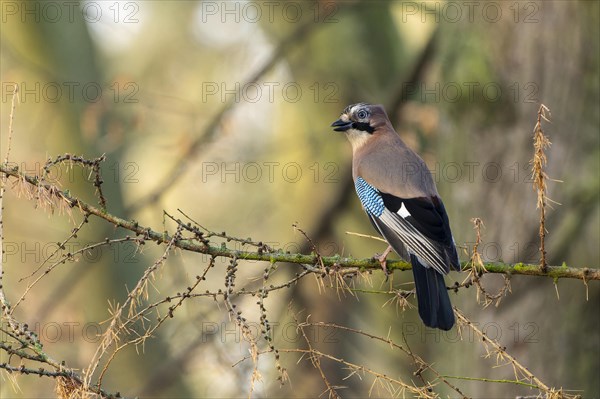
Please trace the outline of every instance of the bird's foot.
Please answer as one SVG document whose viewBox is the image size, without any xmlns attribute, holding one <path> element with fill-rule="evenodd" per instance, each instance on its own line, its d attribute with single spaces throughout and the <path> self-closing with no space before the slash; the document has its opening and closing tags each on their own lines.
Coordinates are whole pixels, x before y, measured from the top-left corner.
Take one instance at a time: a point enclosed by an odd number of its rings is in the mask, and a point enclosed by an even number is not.
<svg viewBox="0 0 600 399">
<path fill-rule="evenodd" d="M 393 248 L 389 245 L 388 247 L 381 255 L 377 254 L 375 254 L 374 258 L 378 260 L 385 274 L 386 278 L 386 282 L 387 282 L 391 273 L 387 268 L 387 257 Z"/>
</svg>

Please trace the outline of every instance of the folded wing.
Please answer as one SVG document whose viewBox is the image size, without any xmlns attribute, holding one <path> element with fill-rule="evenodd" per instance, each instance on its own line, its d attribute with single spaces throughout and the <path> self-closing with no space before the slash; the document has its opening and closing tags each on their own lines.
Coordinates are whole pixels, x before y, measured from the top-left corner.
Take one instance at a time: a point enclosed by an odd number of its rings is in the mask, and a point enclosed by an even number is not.
<svg viewBox="0 0 600 399">
<path fill-rule="evenodd" d="M 459 268 L 458 256 L 443 203 L 438 197 L 400 198 L 393 195 L 381 192 L 358 176 L 355 183 L 358 195 L 373 224 L 398 254 L 408 260 L 410 255 L 414 255 L 425 268 L 432 268 L 442 275 L 448 273 L 450 267 Z"/>
</svg>

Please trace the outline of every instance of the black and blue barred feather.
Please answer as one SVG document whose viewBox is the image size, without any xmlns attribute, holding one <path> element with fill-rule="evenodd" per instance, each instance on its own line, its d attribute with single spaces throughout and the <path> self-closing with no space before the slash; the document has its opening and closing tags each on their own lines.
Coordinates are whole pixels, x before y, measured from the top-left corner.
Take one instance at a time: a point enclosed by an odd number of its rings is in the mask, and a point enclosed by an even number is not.
<svg viewBox="0 0 600 399">
<path fill-rule="evenodd" d="M 373 216 L 377 217 L 381 216 L 385 208 L 383 199 L 379 191 L 374 188 L 363 179 L 360 177 L 358 177 L 355 182 L 355 188 L 362 205 L 366 212 Z"/>
</svg>

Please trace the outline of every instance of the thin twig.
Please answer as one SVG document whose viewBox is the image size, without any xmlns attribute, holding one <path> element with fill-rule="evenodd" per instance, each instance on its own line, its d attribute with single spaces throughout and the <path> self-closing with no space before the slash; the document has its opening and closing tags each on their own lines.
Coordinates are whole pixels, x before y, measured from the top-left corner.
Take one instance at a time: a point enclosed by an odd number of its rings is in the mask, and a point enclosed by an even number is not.
<svg viewBox="0 0 600 399">
<path fill-rule="evenodd" d="M 542 129 L 542 119 L 549 122 L 549 120 L 546 115 L 550 116 L 550 110 L 543 104 L 541 104 L 537 114 L 537 121 L 533 130 L 534 136 L 533 135 L 534 156 L 531 161 L 532 169 L 533 186 L 537 193 L 537 207 L 540 211 L 540 224 L 539 228 L 540 246 L 540 269 L 545 273 L 547 266 L 545 242 L 546 233 L 545 222 L 546 218 L 547 194 L 547 187 L 546 183 L 548 177 L 544 169 L 547 162 L 547 158 L 545 151 L 551 144 L 550 140 L 545 135 Z"/>
<path fill-rule="evenodd" d="M 516 381 L 522 382 L 527 381 L 528 384 L 535 385 L 535 388 L 545 393 L 549 398 L 575 398 L 579 396 L 565 394 L 562 389 L 557 390 L 546 385 L 537 377 L 524 366 L 513 356 L 506 352 L 506 348 L 501 345 L 495 340 L 491 339 L 480 329 L 456 308 L 454 308 L 454 312 L 458 320 L 461 324 L 469 327 L 475 334 L 481 338 L 481 342 L 487 352 L 486 357 L 490 357 L 495 356 L 497 365 L 502 365 L 502 363 L 511 365 L 514 371 Z"/>
<path fill-rule="evenodd" d="M 476 231 L 476 238 L 470 259 L 471 266 L 469 274 L 462 284 L 451 287 L 456 289 L 460 286 L 467 286 L 473 283 L 477 289 L 477 303 L 483 303 L 484 308 L 495 302 L 495 306 L 498 307 L 503 297 L 511 290 L 510 281 L 510 274 L 504 274 L 504 286 L 495 294 L 490 294 L 483 286 L 481 281 L 483 275 L 487 270 L 479 250 L 482 240 L 481 228 L 484 227 L 483 221 L 479 218 L 473 218 L 471 220 Z"/>
</svg>

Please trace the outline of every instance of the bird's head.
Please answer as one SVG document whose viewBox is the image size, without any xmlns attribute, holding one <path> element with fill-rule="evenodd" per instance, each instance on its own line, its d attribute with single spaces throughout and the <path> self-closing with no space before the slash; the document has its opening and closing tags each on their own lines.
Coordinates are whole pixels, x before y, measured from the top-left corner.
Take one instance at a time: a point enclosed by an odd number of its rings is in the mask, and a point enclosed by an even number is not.
<svg viewBox="0 0 600 399">
<path fill-rule="evenodd" d="M 382 105 L 373 105 L 365 103 L 356 103 L 345 108 L 339 119 L 332 123 L 331 127 L 334 127 L 334 131 L 345 132 L 353 148 L 356 149 L 361 146 L 382 127 L 389 125 L 391 126 L 386 113 Z"/>
</svg>

